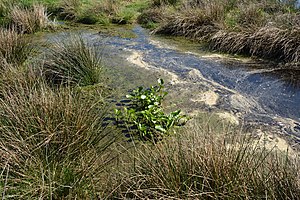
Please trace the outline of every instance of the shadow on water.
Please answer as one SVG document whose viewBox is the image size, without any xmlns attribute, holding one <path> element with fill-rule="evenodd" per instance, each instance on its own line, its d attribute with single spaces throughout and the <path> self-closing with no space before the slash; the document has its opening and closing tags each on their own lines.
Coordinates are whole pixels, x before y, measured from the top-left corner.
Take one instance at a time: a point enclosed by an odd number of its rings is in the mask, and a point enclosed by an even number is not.
<svg viewBox="0 0 300 200">
<path fill-rule="evenodd" d="M 274 70 L 274 72 L 268 74 L 275 76 L 280 80 L 284 82 L 286 87 L 288 88 L 288 90 L 296 92 L 299 91 L 300 85 L 300 68 L 299 70 L 291 69 L 277 69 L 279 70 Z"/>
</svg>

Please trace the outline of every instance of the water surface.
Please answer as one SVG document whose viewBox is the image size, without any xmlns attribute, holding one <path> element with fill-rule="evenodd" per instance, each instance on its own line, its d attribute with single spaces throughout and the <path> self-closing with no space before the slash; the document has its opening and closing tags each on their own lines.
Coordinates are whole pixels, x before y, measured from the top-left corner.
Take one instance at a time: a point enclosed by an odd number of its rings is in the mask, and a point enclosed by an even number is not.
<svg viewBox="0 0 300 200">
<path fill-rule="evenodd" d="M 147 80 L 147 76 L 152 76 L 151 79 L 161 76 L 169 77 L 168 88 L 172 89 L 173 97 L 178 99 L 170 100 L 178 106 L 187 106 L 186 112 L 192 112 L 198 109 L 221 112 L 226 111 L 236 116 L 246 124 L 253 124 L 269 127 L 282 133 L 294 136 L 296 140 L 300 138 L 300 71 L 278 69 L 273 65 L 269 63 L 259 63 L 255 61 L 248 60 L 244 61 L 212 55 L 210 53 L 200 50 L 199 44 L 181 41 L 177 41 L 163 37 L 151 36 L 147 30 L 137 26 L 132 30 L 136 37 L 131 38 L 127 38 L 89 31 L 83 31 L 81 32 L 89 43 L 97 47 L 101 47 L 101 53 L 104 63 L 111 66 L 118 66 L 118 68 L 125 75 L 129 65 L 135 65 L 134 70 L 128 70 L 128 76 L 132 76 L 130 80 L 132 86 L 141 84 L 142 80 Z M 207 104 L 200 95 L 210 90 L 218 96 L 216 104 Z M 122 82 L 118 83 L 122 88 Z M 194 99 L 200 97 L 199 101 Z M 133 83 L 138 79 L 138 83 Z"/>
</svg>

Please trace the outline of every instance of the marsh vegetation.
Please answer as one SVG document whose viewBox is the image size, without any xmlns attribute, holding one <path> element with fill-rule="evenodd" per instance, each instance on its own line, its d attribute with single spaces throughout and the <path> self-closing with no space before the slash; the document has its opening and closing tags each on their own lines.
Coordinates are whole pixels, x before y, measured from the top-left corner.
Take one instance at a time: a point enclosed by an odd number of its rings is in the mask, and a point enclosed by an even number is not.
<svg viewBox="0 0 300 200">
<path fill-rule="evenodd" d="M 300 20 L 299 16 L 299 8 L 296 1 L 285 1 L 267 0 L 263 1 L 255 0 L 250 1 L 236 0 L 232 1 L 228 0 L 214 1 L 200 0 L 198 1 L 178 1 L 154 2 L 152 6 L 142 14 L 144 19 L 142 21 L 146 26 L 154 23 L 158 23 L 157 28 L 153 31 L 156 33 L 181 36 L 189 38 L 193 40 L 206 43 L 210 49 L 233 54 L 247 55 L 289 63 L 289 66 L 299 67 L 299 48 L 300 44 L 299 31 Z"/>
<path fill-rule="evenodd" d="M 50 44 L 39 44 L 29 35 L 38 31 L 55 29 L 54 18 L 90 24 L 122 23 L 131 23 L 139 18 L 137 13 L 144 11 L 144 15 L 150 16 L 145 23 L 160 23 L 155 32 L 186 36 L 195 39 L 204 39 L 215 49 L 228 51 L 232 53 L 247 53 L 268 58 L 276 52 L 283 61 L 291 63 L 299 63 L 299 26 L 293 20 L 298 19 L 298 11 L 289 5 L 283 6 L 276 2 L 269 8 L 266 1 L 259 5 L 264 5 L 261 16 L 256 14 L 256 3 L 250 11 L 258 22 L 248 21 L 249 13 L 241 13 L 232 9 L 242 5 L 242 1 L 229 1 L 233 4 L 229 8 L 226 0 L 220 4 L 209 1 L 182 2 L 176 1 L 116 1 L 96 0 L 92 1 L 66 0 L 17 1 L 0 0 L 0 15 L 2 27 L 0 34 L 0 191 L 3 199 L 98 199 L 131 198 L 224 199 L 298 199 L 300 195 L 300 162 L 298 157 L 262 145 L 250 134 L 244 133 L 242 128 L 226 123 L 213 114 L 203 114 L 192 119 L 184 126 L 178 126 L 184 117 L 179 110 L 168 113 L 164 110 L 163 98 L 167 95 L 163 89 L 163 82 L 160 78 L 157 86 L 149 86 L 149 89 L 137 88 L 128 97 L 131 101 L 134 110 L 126 113 L 125 127 L 138 126 L 126 130 L 132 135 L 138 135 L 143 137 L 132 137 L 130 143 L 112 118 L 114 105 L 107 98 L 113 96 L 113 88 L 108 88 L 98 49 L 87 43 L 81 35 L 73 35 Z M 286 9 L 291 9 L 288 17 L 279 17 L 275 27 L 268 28 L 264 20 L 269 12 L 272 21 L 278 13 L 286 14 Z M 253 45 L 249 42 L 243 43 L 251 33 L 256 49 L 251 49 Z M 291 19 L 289 26 L 284 21 L 280 27 L 279 20 Z M 263 45 L 270 40 L 272 45 Z M 227 47 L 226 42 L 233 46 Z M 254 35 L 250 30 L 256 31 Z"/>
</svg>

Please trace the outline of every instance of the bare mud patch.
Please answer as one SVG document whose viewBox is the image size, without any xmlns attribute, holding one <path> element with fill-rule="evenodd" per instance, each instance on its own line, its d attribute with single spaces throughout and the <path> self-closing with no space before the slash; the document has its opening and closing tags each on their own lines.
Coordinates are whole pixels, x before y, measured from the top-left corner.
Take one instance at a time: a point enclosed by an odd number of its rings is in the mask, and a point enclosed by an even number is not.
<svg viewBox="0 0 300 200">
<path fill-rule="evenodd" d="M 257 140 L 256 138 L 254 142 L 257 142 L 260 147 L 265 148 L 270 151 L 275 150 L 285 153 L 292 157 L 296 157 L 299 156 L 299 152 L 296 152 L 293 148 L 286 140 L 279 137 L 278 135 L 266 132 L 260 131 L 262 130 L 257 130 L 256 132 Z"/>
<path fill-rule="evenodd" d="M 228 112 L 220 112 L 222 113 L 217 113 L 217 116 L 222 119 L 226 122 L 231 124 L 234 125 L 239 125 L 239 121 L 237 117 L 232 114 Z"/>
<path fill-rule="evenodd" d="M 127 58 L 127 62 L 128 61 L 133 64 L 145 69 L 150 70 L 158 71 L 164 75 L 167 76 L 171 83 L 174 84 L 182 83 L 182 81 L 180 81 L 178 76 L 174 73 L 173 73 L 161 68 L 157 68 L 148 64 L 149 63 L 144 62 L 142 58 L 143 58 L 143 54 L 135 51 L 130 51 L 133 53 Z"/>
<path fill-rule="evenodd" d="M 191 101 L 196 102 L 202 102 L 209 106 L 213 106 L 216 105 L 219 98 L 219 95 L 217 94 L 213 91 L 206 91 L 208 92 L 204 92 L 197 95 L 196 98 L 192 98 Z"/>
</svg>

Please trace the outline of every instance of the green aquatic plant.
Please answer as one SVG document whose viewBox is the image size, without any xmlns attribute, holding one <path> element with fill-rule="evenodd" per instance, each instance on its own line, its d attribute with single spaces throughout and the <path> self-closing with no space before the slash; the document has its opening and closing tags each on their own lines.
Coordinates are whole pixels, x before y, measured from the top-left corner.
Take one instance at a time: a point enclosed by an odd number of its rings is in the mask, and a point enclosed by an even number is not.
<svg viewBox="0 0 300 200">
<path fill-rule="evenodd" d="M 158 86 L 152 86 L 147 89 L 140 87 L 135 90 L 130 94 L 125 97 L 131 101 L 128 107 L 124 107 L 123 111 L 116 109 L 115 112 L 117 121 L 124 120 L 127 125 L 133 125 L 138 131 L 140 137 L 144 139 L 151 139 L 156 140 L 160 138 L 165 134 L 167 134 L 169 130 L 175 126 L 180 125 L 188 120 L 188 117 L 180 114 L 182 110 L 177 110 L 167 115 L 163 110 L 162 105 L 162 101 L 168 93 L 164 89 L 164 83 L 162 79 L 158 79 Z"/>
</svg>

